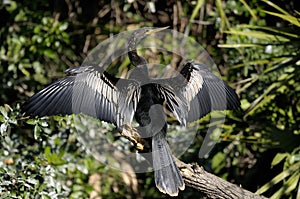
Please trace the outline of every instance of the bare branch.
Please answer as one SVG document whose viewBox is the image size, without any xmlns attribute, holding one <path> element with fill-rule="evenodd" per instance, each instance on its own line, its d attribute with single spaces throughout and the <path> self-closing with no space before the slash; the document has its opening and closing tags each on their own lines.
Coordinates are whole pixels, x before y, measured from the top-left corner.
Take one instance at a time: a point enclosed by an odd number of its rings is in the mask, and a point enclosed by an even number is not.
<svg viewBox="0 0 300 199">
<path fill-rule="evenodd" d="M 181 161 L 175 158 L 176 164 L 180 170 L 186 185 L 197 190 L 209 198 L 213 198 L 230 199 L 234 198 L 253 199 L 261 199 L 266 197 L 255 194 L 236 185 L 226 181 L 219 177 L 207 172 L 201 167 L 197 163 L 192 164 L 188 164 Z M 146 152 L 150 150 L 149 145 L 144 139 L 140 138 L 139 134 L 136 129 L 135 129 L 130 126 L 126 125 L 122 128 L 117 129 L 120 133 L 120 134 L 133 143 L 136 149 L 141 152 Z"/>
</svg>

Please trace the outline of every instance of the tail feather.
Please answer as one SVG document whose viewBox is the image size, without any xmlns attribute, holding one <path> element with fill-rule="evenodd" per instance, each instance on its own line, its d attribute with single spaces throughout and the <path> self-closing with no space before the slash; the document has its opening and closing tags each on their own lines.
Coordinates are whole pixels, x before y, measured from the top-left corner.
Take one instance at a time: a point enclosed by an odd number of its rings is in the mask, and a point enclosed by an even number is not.
<svg viewBox="0 0 300 199">
<path fill-rule="evenodd" d="M 163 134 L 161 132 L 153 136 L 152 141 L 152 151 L 153 163 L 155 182 L 157 187 L 161 192 L 169 194 L 171 196 L 177 196 L 179 191 L 178 189 L 183 190 L 184 190 L 185 186 L 181 175 L 178 169 L 172 156 L 171 151 L 167 142 Z"/>
</svg>

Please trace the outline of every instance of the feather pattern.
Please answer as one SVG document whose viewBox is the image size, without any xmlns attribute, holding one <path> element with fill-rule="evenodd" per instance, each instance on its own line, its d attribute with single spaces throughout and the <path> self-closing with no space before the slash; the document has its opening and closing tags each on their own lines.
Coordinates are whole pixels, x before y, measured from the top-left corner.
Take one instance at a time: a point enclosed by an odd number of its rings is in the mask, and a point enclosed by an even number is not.
<svg viewBox="0 0 300 199">
<path fill-rule="evenodd" d="M 191 73 L 191 80 L 186 87 L 182 90 L 187 99 L 190 103 L 187 121 L 190 122 L 197 120 L 210 112 L 214 110 L 231 110 L 238 109 L 240 105 L 239 99 L 235 91 L 222 80 L 216 76 L 210 71 L 206 65 L 202 64 L 193 64 L 193 70 Z"/>
<path fill-rule="evenodd" d="M 159 190 L 164 193 L 167 193 L 172 196 L 177 196 L 178 194 L 178 189 L 183 190 L 184 190 L 185 186 L 181 175 L 176 165 L 170 149 L 163 132 L 162 132 L 155 134 L 152 138 L 152 147 L 153 165 L 156 185 Z"/>
<path fill-rule="evenodd" d="M 82 113 L 117 125 L 122 126 L 125 122 L 130 124 L 133 118 L 139 98 L 140 90 L 139 84 L 133 80 L 125 80 L 116 78 L 105 72 L 101 73 L 95 66 L 86 66 L 85 67 L 81 67 L 69 69 L 65 72 L 67 76 L 49 85 L 39 92 L 32 96 L 24 106 L 23 110 L 27 115 L 36 116 L 62 115 Z M 130 91 L 132 95 L 127 95 Z M 123 97 L 127 94 L 126 98 Z"/>
<path fill-rule="evenodd" d="M 186 62 L 180 72 L 176 77 L 172 78 L 159 80 L 160 85 L 165 89 L 161 89 L 166 100 L 167 106 L 181 124 L 184 125 L 188 122 L 195 121 L 214 110 L 228 110 L 238 109 L 240 105 L 239 99 L 235 91 L 219 78 L 212 73 L 206 65 L 202 64 L 196 64 L 192 61 Z"/>
</svg>

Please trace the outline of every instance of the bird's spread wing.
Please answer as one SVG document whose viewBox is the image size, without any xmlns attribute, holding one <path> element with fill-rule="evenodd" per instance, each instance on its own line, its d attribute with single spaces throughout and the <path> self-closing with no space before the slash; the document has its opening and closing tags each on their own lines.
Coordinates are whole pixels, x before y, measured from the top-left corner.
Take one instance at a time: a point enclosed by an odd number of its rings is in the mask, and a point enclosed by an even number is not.
<svg viewBox="0 0 300 199">
<path fill-rule="evenodd" d="M 184 66 L 183 70 L 190 71 L 189 76 L 187 79 L 187 84 L 179 90 L 184 94 L 184 95 L 189 103 L 189 109 L 187 121 L 190 122 L 197 120 L 210 112 L 214 110 L 229 110 L 238 109 L 240 105 L 239 99 L 235 91 L 222 80 L 213 74 L 206 65 L 202 64 L 196 64 L 189 60 Z"/>
<path fill-rule="evenodd" d="M 133 114 L 136 108 L 136 105 L 139 98 L 139 86 L 134 81 L 116 78 L 105 72 L 100 72 L 96 67 L 90 66 L 85 66 L 83 67 L 73 68 L 66 71 L 67 76 L 51 84 L 31 97 L 22 109 L 27 115 L 36 116 L 45 116 L 63 114 L 61 115 L 82 113 L 120 126 L 126 122 L 131 122 L 133 118 Z M 120 96 L 131 91 L 133 94 L 125 99 L 121 98 Z"/>
<path fill-rule="evenodd" d="M 237 109 L 240 105 L 239 99 L 237 95 L 234 90 L 230 87 L 223 81 L 212 73 L 206 65 L 202 64 L 196 64 L 189 60 L 183 67 L 180 72 L 176 77 L 162 80 L 159 81 L 164 85 L 169 85 L 172 89 L 176 96 L 171 99 L 177 99 L 181 100 L 181 104 L 178 105 L 175 100 L 171 100 L 167 101 L 168 106 L 172 108 L 170 109 L 178 120 L 183 125 L 187 122 L 195 121 L 204 116 L 210 112 L 214 110 L 228 110 Z M 186 107 L 185 109 L 181 109 L 182 107 Z"/>
</svg>

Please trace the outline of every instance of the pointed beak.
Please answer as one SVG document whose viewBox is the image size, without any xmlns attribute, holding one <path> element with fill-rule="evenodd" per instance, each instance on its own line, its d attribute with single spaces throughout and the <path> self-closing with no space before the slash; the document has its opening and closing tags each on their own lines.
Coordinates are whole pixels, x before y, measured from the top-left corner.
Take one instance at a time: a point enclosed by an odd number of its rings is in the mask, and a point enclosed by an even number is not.
<svg viewBox="0 0 300 199">
<path fill-rule="evenodd" d="M 167 29 L 170 27 L 168 26 L 166 27 L 159 28 L 155 28 L 151 30 L 150 30 L 146 33 L 147 35 L 162 31 L 163 30 Z"/>
</svg>

